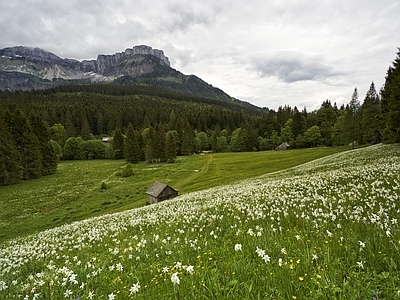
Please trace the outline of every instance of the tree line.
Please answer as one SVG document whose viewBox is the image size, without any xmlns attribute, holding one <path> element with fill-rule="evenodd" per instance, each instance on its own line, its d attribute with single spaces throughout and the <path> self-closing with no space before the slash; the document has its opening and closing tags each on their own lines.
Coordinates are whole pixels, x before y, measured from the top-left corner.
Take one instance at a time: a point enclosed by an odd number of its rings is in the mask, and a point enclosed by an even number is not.
<svg viewBox="0 0 400 300">
<path fill-rule="evenodd" d="M 243 103 L 205 99 L 166 91 L 164 96 L 160 89 L 137 87 L 124 87 L 101 85 L 60 87 L 45 91 L 25 92 L 0 92 L 0 151 L 1 155 L 0 184 L 4 185 L 53 173 L 57 166 L 57 159 L 125 159 L 131 163 L 146 161 L 150 163 L 163 162 L 174 162 L 177 156 L 207 151 L 220 152 L 262 151 L 275 149 L 281 142 L 287 142 L 293 148 L 347 145 L 400 142 L 400 89 L 399 52 L 392 66 L 388 70 L 384 85 L 378 94 L 373 81 L 362 102 L 356 87 L 349 103 L 340 107 L 328 100 L 323 101 L 319 109 L 308 113 L 306 108 L 300 110 L 296 107 L 282 106 L 275 110 L 259 109 Z"/>
<path fill-rule="evenodd" d="M 22 110 L 17 109 L 11 113 L 9 111 L 1 112 L 0 123 L 0 185 L 8 185 L 16 183 L 22 180 L 26 180 L 38 178 L 44 175 L 48 175 L 52 174 L 56 171 L 59 159 L 56 149 L 60 147 L 57 142 L 51 140 L 51 131 L 42 119 L 39 114 L 32 112 L 27 118 Z"/>
</svg>

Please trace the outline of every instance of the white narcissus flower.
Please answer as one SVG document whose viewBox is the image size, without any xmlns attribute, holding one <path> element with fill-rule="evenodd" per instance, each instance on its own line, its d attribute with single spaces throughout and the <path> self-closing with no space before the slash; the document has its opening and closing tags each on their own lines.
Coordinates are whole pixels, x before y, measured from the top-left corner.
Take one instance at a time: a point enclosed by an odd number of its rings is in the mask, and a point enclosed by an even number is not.
<svg viewBox="0 0 400 300">
<path fill-rule="evenodd" d="M 191 266 L 186 267 L 186 271 L 191 274 L 195 273 L 194 272 L 194 266 L 190 265 Z"/>
<path fill-rule="evenodd" d="M 133 284 L 129 291 L 130 291 L 131 296 L 132 295 L 137 293 L 138 291 L 139 293 L 140 287 L 140 283 L 138 282 L 134 284 Z"/>
<path fill-rule="evenodd" d="M 178 284 L 180 284 L 180 280 L 178 274 L 178 272 L 176 272 L 172 274 L 171 277 L 171 282 L 174 284 L 180 285 Z"/>
<path fill-rule="evenodd" d="M 235 244 L 234 249 L 236 251 L 242 251 L 242 245 L 240 244 Z"/>
</svg>

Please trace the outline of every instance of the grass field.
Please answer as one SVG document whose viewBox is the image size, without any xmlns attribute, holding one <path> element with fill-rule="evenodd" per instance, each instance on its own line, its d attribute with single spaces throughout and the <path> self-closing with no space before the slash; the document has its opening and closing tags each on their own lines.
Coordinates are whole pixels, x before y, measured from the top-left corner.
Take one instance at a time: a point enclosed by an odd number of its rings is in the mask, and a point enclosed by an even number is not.
<svg viewBox="0 0 400 300">
<path fill-rule="evenodd" d="M 312 149 L 243 153 L 229 153 L 198 155 L 186 157 L 179 157 L 175 164 L 152 164 L 142 163 L 132 166 L 136 175 L 127 178 L 117 177 L 116 173 L 125 165 L 125 161 L 106 160 L 78 161 L 64 161 L 60 162 L 57 172 L 53 175 L 11 186 L 0 187 L 0 242 L 6 239 L 28 234 L 86 218 L 142 206 L 146 205 L 146 192 L 149 186 L 156 180 L 169 184 L 179 190 L 180 194 L 204 189 L 272 172 L 290 167 L 337 152 L 343 151 L 348 148 L 316 148 Z M 104 190 L 100 189 L 102 181 L 108 187 Z"/>
<path fill-rule="evenodd" d="M 230 184 L 189 193 L 163 203 L 83 220 L 28 236 L 7 241 L 0 246 L 0 299 L 240 299 L 400 299 L 400 231 L 399 227 L 400 207 L 400 145 L 378 145 L 335 154 L 295 167 Z M 99 176 L 99 181 L 107 179 L 111 190 L 119 185 L 113 176 Z M 203 167 L 211 171 L 219 158 L 215 155 L 208 165 L 205 156 Z"/>
</svg>

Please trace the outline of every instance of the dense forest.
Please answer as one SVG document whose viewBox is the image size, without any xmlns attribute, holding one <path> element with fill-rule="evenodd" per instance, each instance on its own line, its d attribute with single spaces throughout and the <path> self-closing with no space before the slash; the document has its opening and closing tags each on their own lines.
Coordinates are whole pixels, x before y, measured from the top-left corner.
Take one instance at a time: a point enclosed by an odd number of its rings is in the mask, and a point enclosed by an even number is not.
<svg viewBox="0 0 400 300">
<path fill-rule="evenodd" d="M 296 107 L 282 106 L 275 110 L 262 109 L 237 100 L 217 100 L 176 93 L 160 88 L 137 86 L 105 85 L 80 85 L 62 86 L 46 90 L 27 92 L 0 91 L 0 185 L 6 185 L 54 173 L 59 159 L 71 160 L 78 159 L 124 159 L 131 163 L 146 161 L 150 163 L 163 162 L 174 162 L 178 155 L 188 155 L 204 151 L 224 152 L 257 151 L 274 150 L 281 142 L 287 142 L 291 148 L 364 144 L 400 142 L 400 55 L 399 51 L 393 65 L 388 69 L 385 84 L 378 94 L 373 82 L 362 101 L 356 87 L 349 103 L 340 107 L 328 100 L 323 101 L 318 110 L 309 112 L 304 108 L 300 110 Z"/>
</svg>

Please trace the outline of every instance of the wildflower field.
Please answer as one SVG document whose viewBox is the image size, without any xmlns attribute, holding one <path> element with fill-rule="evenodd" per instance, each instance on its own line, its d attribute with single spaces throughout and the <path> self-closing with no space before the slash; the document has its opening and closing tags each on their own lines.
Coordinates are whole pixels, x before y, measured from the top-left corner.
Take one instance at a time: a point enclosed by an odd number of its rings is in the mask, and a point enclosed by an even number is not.
<svg viewBox="0 0 400 300">
<path fill-rule="evenodd" d="M 0 299 L 283 299 L 400 299 L 400 233 L 398 221 L 400 214 L 400 145 L 378 145 L 331 155 L 293 168 L 232 184 L 186 194 L 167 202 L 76 222 L 28 236 L 7 241 L 0 246 Z"/>
</svg>

